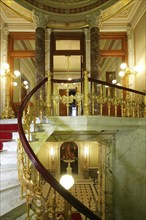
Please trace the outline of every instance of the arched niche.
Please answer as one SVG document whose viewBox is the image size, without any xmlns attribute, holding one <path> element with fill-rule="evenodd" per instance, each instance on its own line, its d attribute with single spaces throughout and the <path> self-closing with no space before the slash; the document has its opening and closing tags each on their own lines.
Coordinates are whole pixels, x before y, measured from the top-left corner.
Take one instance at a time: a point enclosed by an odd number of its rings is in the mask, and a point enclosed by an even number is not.
<svg viewBox="0 0 146 220">
<path fill-rule="evenodd" d="M 78 147 L 76 143 L 72 142 L 64 142 L 60 147 L 60 173 L 62 174 L 67 173 L 67 168 L 70 164 L 71 168 L 72 174 L 78 174 Z"/>
</svg>

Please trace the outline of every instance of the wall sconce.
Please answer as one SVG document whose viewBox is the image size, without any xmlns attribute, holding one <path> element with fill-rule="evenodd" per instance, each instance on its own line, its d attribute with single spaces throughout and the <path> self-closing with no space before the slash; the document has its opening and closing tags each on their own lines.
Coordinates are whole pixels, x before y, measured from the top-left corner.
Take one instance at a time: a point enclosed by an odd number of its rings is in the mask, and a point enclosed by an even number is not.
<svg viewBox="0 0 146 220">
<path fill-rule="evenodd" d="M 22 82 L 22 86 L 27 90 L 29 87 L 28 82 L 29 81 L 25 80 Z M 14 81 L 13 84 L 14 87 L 17 87 L 18 86 L 18 82 Z"/>
<path fill-rule="evenodd" d="M 52 148 L 51 146 L 50 150 L 51 164 L 51 171 L 54 171 L 54 163 L 55 165 L 54 158 L 54 154 L 55 154 L 53 146 Z"/>
<path fill-rule="evenodd" d="M 29 88 L 28 81 L 26 80 L 24 80 L 22 84 L 25 89 L 28 89 Z"/>
<path fill-rule="evenodd" d="M 87 170 L 88 164 L 88 160 L 89 150 L 87 146 L 85 146 L 84 151 L 84 170 Z"/>
<path fill-rule="evenodd" d="M 132 74 L 136 75 L 140 70 L 138 66 L 136 66 L 132 69 L 129 68 L 126 63 L 122 63 L 120 66 L 121 70 L 119 73 L 120 78 L 121 77 L 124 77 L 126 75 L 132 75 Z"/>
</svg>

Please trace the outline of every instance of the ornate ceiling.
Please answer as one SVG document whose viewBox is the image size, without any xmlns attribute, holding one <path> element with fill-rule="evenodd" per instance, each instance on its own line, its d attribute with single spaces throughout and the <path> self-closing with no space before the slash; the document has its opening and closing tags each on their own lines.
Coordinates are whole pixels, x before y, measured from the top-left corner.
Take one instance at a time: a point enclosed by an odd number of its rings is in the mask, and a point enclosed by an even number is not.
<svg viewBox="0 0 146 220">
<path fill-rule="evenodd" d="M 64 15 L 79 14 L 88 13 L 95 12 L 99 13 L 99 10 L 104 9 L 115 3 L 120 0 L 53 0 L 49 1 L 45 0 L 41 1 L 42 0 L 25 0 L 19 1 L 21 0 L 14 0 L 21 5 L 22 5 L 30 10 L 34 9 L 34 8 L 38 10 L 43 11 L 46 13 Z"/>
<path fill-rule="evenodd" d="M 60 29 L 74 29 L 81 28 L 89 26 L 89 21 L 95 22 L 96 18 L 100 18 L 102 23 L 106 23 L 107 25 L 108 21 L 113 28 L 116 23 L 116 27 L 119 27 L 119 24 L 125 25 L 129 24 L 133 16 L 133 11 L 138 12 L 137 15 L 138 15 L 140 11 L 139 7 L 140 3 L 146 0 L 1 0 L 1 6 L 2 10 L 1 11 L 1 15 L 4 21 L 10 25 L 14 22 L 18 24 L 22 23 L 28 25 L 33 24 L 33 20 L 32 11 L 40 12 L 43 16 L 47 16 L 48 21 L 47 26 L 48 27 Z"/>
</svg>

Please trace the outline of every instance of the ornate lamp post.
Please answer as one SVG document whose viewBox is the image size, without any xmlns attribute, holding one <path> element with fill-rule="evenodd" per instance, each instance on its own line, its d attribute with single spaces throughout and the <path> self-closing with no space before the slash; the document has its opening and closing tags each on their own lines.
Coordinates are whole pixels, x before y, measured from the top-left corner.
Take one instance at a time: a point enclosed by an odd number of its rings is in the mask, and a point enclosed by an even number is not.
<svg viewBox="0 0 146 220">
<path fill-rule="evenodd" d="M 4 111 L 3 109 L 2 117 L 3 119 L 14 118 L 14 112 L 11 106 L 10 92 L 10 88 L 11 78 L 15 78 L 20 76 L 20 72 L 18 71 L 14 71 L 14 73 L 13 75 L 10 71 L 9 64 L 5 63 L 4 64 L 3 68 L 4 66 L 4 68 L 0 76 L 2 78 L 4 78 L 5 76 L 6 82 L 5 86 L 6 90 L 5 103 Z"/>
</svg>

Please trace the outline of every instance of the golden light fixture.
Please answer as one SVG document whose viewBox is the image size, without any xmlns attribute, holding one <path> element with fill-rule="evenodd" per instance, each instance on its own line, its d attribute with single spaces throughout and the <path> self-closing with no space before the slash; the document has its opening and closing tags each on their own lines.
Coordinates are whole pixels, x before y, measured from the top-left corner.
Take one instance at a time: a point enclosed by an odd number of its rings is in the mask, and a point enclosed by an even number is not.
<svg viewBox="0 0 146 220">
<path fill-rule="evenodd" d="M 53 147 L 51 147 L 50 150 L 51 164 L 51 171 L 54 171 L 55 166 L 54 168 L 55 162 L 54 160 L 55 152 Z"/>
<path fill-rule="evenodd" d="M 132 74 L 136 75 L 140 70 L 139 66 L 136 66 L 132 69 L 128 67 L 126 63 L 123 63 L 120 65 L 121 71 L 119 72 L 119 76 L 122 77 L 126 76 L 127 75 L 132 75 Z"/>
<path fill-rule="evenodd" d="M 0 77 L 3 78 L 5 78 L 5 82 L 6 82 L 5 86 L 6 90 L 5 105 L 2 115 L 2 118 L 6 118 L 5 119 L 9 118 L 13 118 L 15 117 L 14 112 L 11 106 L 10 93 L 10 88 L 11 78 L 16 78 L 20 76 L 20 72 L 17 70 L 13 71 L 15 72 L 13 74 L 10 70 L 10 67 L 8 63 L 4 63 L 3 65 L 3 69 L 1 71 Z M 19 84 L 17 82 L 13 82 L 13 85 L 16 86 Z"/>
<path fill-rule="evenodd" d="M 6 84 L 5 86 L 6 90 L 5 105 L 4 110 L 2 114 L 2 118 L 14 118 L 14 112 L 10 104 L 10 86 L 11 74 L 9 66 L 9 64 L 5 63 L 3 64 L 3 68 L 1 72 L 1 78 L 4 77 L 6 78 Z"/>
<path fill-rule="evenodd" d="M 26 80 L 24 80 L 22 84 L 25 89 L 28 89 L 29 88 L 28 81 Z"/>
</svg>

